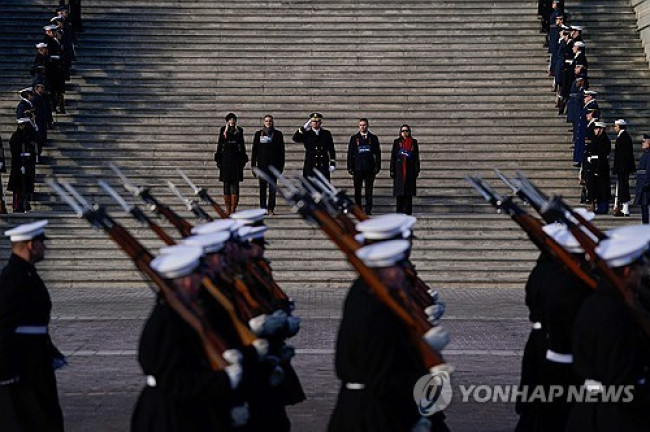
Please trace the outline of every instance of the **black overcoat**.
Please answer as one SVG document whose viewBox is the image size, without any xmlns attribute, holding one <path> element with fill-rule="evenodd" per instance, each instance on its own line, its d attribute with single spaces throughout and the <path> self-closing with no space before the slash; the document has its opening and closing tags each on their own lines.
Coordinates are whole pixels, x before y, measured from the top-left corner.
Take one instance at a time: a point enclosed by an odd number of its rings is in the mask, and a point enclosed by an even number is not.
<svg viewBox="0 0 650 432">
<path fill-rule="evenodd" d="M 390 176 L 394 179 L 393 196 L 416 196 L 416 180 L 419 175 L 420 169 L 420 163 L 418 142 L 414 137 L 412 140 L 412 151 L 407 151 L 402 148 L 402 138 L 397 138 L 394 142 L 391 153 L 390 166 Z M 404 165 L 406 168 L 404 171 Z"/>
<path fill-rule="evenodd" d="M 48 291 L 33 265 L 13 253 L 0 274 L 0 381 L 5 381 L 19 376 L 19 381 L 8 386 L 16 416 L 24 431 L 63 432 L 63 418 L 58 398 L 53 362 L 54 358 L 63 358 L 62 354 L 55 348 L 48 333 L 40 334 L 16 334 L 16 328 L 24 326 L 45 327 L 49 325 L 52 304 Z M 11 414 L 3 410 L 3 417 Z"/>
<path fill-rule="evenodd" d="M 321 128 L 318 135 L 311 129 L 306 131 L 301 127 L 293 136 L 293 141 L 299 143 L 303 143 L 305 150 L 305 157 L 303 167 L 303 175 L 305 178 L 314 176 L 313 171 L 318 170 L 329 180 L 330 174 L 329 168 L 331 164 L 335 164 L 336 155 L 332 135 L 329 131 Z"/>
<path fill-rule="evenodd" d="M 23 129 L 16 130 L 11 136 L 9 144 L 12 158 L 10 175 L 7 189 L 11 191 L 23 191 L 23 186 L 25 193 L 34 193 L 35 172 L 36 144 L 37 139 L 36 134 L 32 127 L 29 125 Z M 21 173 L 21 167 L 25 167 L 25 174 Z"/>
<path fill-rule="evenodd" d="M 231 129 L 224 135 L 227 125 L 220 128 L 216 155 L 215 157 L 217 165 L 220 171 L 219 180 L 223 182 L 233 183 L 243 181 L 243 170 L 248 160 L 244 142 L 244 133 L 242 127 L 236 126 L 236 132 Z"/>
<path fill-rule="evenodd" d="M 347 170 L 359 174 L 365 174 L 369 173 L 377 175 L 381 168 L 381 153 L 379 140 L 377 136 L 369 132 L 367 134 L 367 140 L 364 141 L 360 132 L 350 137 L 347 155 Z"/>
<path fill-rule="evenodd" d="M 650 205 L 650 177 L 648 174 L 650 171 L 650 149 L 646 149 L 643 153 L 639 162 L 636 174 L 635 196 L 634 205 Z"/>
<path fill-rule="evenodd" d="M 261 129 L 255 133 L 253 140 L 251 160 L 251 167 L 257 167 L 273 178 L 268 168 L 272 166 L 283 173 L 285 162 L 285 144 L 283 135 L 281 131 L 274 129 L 270 134 Z"/>
</svg>

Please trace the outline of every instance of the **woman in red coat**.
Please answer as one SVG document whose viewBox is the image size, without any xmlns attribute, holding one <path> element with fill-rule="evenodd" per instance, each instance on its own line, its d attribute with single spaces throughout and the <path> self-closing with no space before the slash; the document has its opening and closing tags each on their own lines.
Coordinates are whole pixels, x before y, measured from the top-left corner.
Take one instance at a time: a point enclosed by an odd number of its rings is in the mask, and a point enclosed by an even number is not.
<svg viewBox="0 0 650 432">
<path fill-rule="evenodd" d="M 411 127 L 405 124 L 400 128 L 400 137 L 394 141 L 391 153 L 390 168 L 390 176 L 394 179 L 393 196 L 395 196 L 397 201 L 396 212 L 408 214 L 412 214 L 412 197 L 416 195 L 416 179 L 419 175 L 420 167 L 419 150 L 417 140 L 411 137 Z"/>
</svg>

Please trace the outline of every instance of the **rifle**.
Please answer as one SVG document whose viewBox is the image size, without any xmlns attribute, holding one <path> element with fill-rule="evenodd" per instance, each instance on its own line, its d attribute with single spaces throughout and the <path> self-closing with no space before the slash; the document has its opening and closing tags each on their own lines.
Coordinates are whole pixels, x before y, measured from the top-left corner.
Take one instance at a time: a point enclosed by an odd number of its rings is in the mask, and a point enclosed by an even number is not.
<svg viewBox="0 0 650 432">
<path fill-rule="evenodd" d="M 201 307 L 194 302 L 186 301 L 176 294 L 174 286 L 152 269 L 149 264 L 153 259 L 152 254 L 143 246 L 122 226 L 114 220 L 99 206 L 92 207 L 71 185 L 48 178 L 46 182 L 75 212 L 78 217 L 83 217 L 94 227 L 102 229 L 110 236 L 135 263 L 136 267 L 150 279 L 159 289 L 153 291 L 163 298 L 168 305 L 186 322 L 196 331 L 201 341 L 212 370 L 221 370 L 228 365 L 222 355 L 228 348 L 206 320 Z"/>
<path fill-rule="evenodd" d="M 115 172 L 118 177 L 122 180 L 124 188 L 135 196 L 140 198 L 147 204 L 148 204 L 153 212 L 162 214 L 165 218 L 177 228 L 183 237 L 191 236 L 192 225 L 167 206 L 161 203 L 151 195 L 148 188 L 138 186 L 129 180 L 115 164 L 109 162 L 109 167 Z"/>
<path fill-rule="evenodd" d="M 228 218 L 228 216 L 218 204 L 210 196 L 205 188 L 200 188 L 193 183 L 184 172 L 177 168 L 177 171 L 190 187 L 199 198 L 206 204 L 210 205 L 222 219 Z"/>
<path fill-rule="evenodd" d="M 196 201 L 186 198 L 171 181 L 168 180 L 167 183 L 169 188 L 180 201 L 186 205 L 187 209 L 193 213 L 196 217 L 204 221 L 212 221 L 213 219 L 200 207 Z"/>
<path fill-rule="evenodd" d="M 230 300 L 218 289 L 210 278 L 205 276 L 202 281 L 203 286 L 217 301 L 227 312 L 244 345 L 250 345 L 255 338 L 251 331 L 240 321 Z M 168 245 L 173 245 L 177 243 L 158 225 L 147 216 L 136 206 L 127 204 L 122 198 L 109 184 L 102 180 L 98 180 L 98 184 L 121 205 L 125 212 L 132 215 L 139 221 L 147 225 Z"/>
<path fill-rule="evenodd" d="M 414 311 L 409 309 L 405 304 L 393 296 L 386 285 L 379 279 L 373 270 L 365 265 L 352 250 L 356 247 L 356 241 L 349 236 L 341 235 L 341 231 L 337 223 L 306 194 L 302 193 L 280 173 L 271 167 L 271 171 L 285 187 L 275 187 L 295 210 L 307 220 L 314 221 L 345 254 L 351 264 L 374 293 L 378 300 L 387 306 L 395 316 L 403 322 L 409 331 L 412 341 L 419 353 L 424 365 L 430 369 L 437 366 L 442 366 L 444 362 L 440 354 L 429 346 L 423 338 L 433 328 L 427 320 L 411 315 Z M 275 183 L 265 174 L 258 169 L 258 175 L 271 185 Z"/>
<path fill-rule="evenodd" d="M 510 180 L 502 174 L 500 170 L 495 169 L 497 176 L 521 199 L 525 202 L 529 203 L 547 223 L 557 222 L 550 213 L 543 215 L 541 211 L 542 205 L 550 199 L 520 171 L 517 171 L 517 177 Z M 578 221 L 582 226 L 586 228 L 600 241 L 606 239 L 607 235 L 601 231 L 592 223 L 588 221 L 580 214 L 576 212 L 562 201 L 561 204 L 564 211 L 570 213 L 572 217 Z"/>
<path fill-rule="evenodd" d="M 492 205 L 499 211 L 503 211 L 511 217 L 513 221 L 519 225 L 538 248 L 554 257 L 568 268 L 571 272 L 588 286 L 594 290 L 597 285 L 596 279 L 583 268 L 584 263 L 579 260 L 560 245 L 551 237 L 543 231 L 541 222 L 533 217 L 515 204 L 511 196 L 504 198 L 493 189 L 483 180 L 479 177 L 475 176 L 465 176 L 466 180 Z"/>
<path fill-rule="evenodd" d="M 168 235 L 163 229 L 150 218 L 138 207 L 134 205 L 130 205 L 106 182 L 102 180 L 98 181 L 99 186 L 113 198 L 123 209 L 127 214 L 131 214 L 135 219 L 151 228 L 154 232 L 165 244 L 170 245 L 176 244 L 175 240 Z"/>
</svg>

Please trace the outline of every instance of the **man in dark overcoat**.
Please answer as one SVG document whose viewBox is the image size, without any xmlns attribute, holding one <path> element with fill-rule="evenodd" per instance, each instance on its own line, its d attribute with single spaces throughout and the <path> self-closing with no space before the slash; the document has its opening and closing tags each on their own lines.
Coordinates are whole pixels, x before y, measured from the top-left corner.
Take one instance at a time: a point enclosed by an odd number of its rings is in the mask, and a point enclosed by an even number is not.
<svg viewBox="0 0 650 432">
<path fill-rule="evenodd" d="M 594 138 L 586 145 L 586 158 L 587 174 L 586 178 L 588 197 L 591 202 L 592 211 L 598 214 L 608 214 L 609 200 L 611 196 L 610 179 L 610 171 L 608 157 L 611 151 L 611 141 L 607 135 L 605 123 L 599 121 L 594 123 Z"/>
<path fill-rule="evenodd" d="M 7 189 L 13 191 L 13 212 L 26 212 L 31 210 L 30 201 L 34 190 L 37 141 L 36 133 L 32 126 L 30 118 L 22 118 L 17 120 L 18 125 L 16 130 L 11 136 L 9 145 L 12 157 L 12 162 L 8 186 Z"/>
<path fill-rule="evenodd" d="M 390 175 L 393 180 L 393 194 L 396 198 L 397 203 L 396 213 L 412 214 L 412 197 L 416 195 L 416 180 L 420 172 L 420 166 L 419 149 L 417 140 L 411 136 L 411 127 L 405 124 L 400 128 L 400 137 L 394 140 L 393 146 L 391 151 L 390 168 Z"/>
<path fill-rule="evenodd" d="M 362 191 L 363 185 L 365 182 L 365 212 L 368 216 L 372 214 L 373 199 L 373 187 L 375 178 L 381 168 L 381 153 L 379 140 L 377 136 L 373 134 L 368 130 L 369 124 L 368 119 L 362 117 L 359 121 L 359 132 L 351 136 L 348 147 L 347 158 L 347 169 L 349 174 L 353 176 L 353 180 L 355 192 L 355 203 L 361 207 L 362 203 Z"/>
<path fill-rule="evenodd" d="M 306 178 L 314 176 L 314 170 L 318 170 L 322 174 L 329 180 L 330 178 L 330 173 L 336 169 L 336 155 L 332 135 L 330 131 L 322 128 L 322 114 L 315 112 L 310 114 L 310 119 L 294 133 L 293 138 L 294 142 L 303 144 L 305 149 L 305 157 L 303 167 L 303 176 Z"/>
<path fill-rule="evenodd" d="M 640 205 L 642 217 L 642 223 L 646 224 L 650 223 L 650 214 L 648 206 L 650 206 L 650 177 L 648 174 L 650 171 L 650 134 L 644 134 L 641 146 L 643 152 L 636 171 L 636 184 L 634 205 Z"/>
<path fill-rule="evenodd" d="M 34 96 L 32 102 L 34 106 L 35 120 L 37 127 L 38 142 L 37 157 L 40 158 L 43 148 L 46 144 L 47 140 L 47 135 L 48 125 L 52 124 L 53 120 L 50 106 L 49 105 L 49 100 L 45 93 L 45 86 L 42 82 L 38 82 L 33 85 L 34 91 Z"/>
<path fill-rule="evenodd" d="M 274 117 L 268 114 L 264 118 L 264 123 L 263 128 L 255 133 L 253 140 L 251 160 L 251 167 L 259 169 L 263 171 L 275 182 L 275 176 L 268 170 L 271 165 L 280 172 L 283 172 L 285 163 L 285 144 L 282 132 L 274 128 Z M 276 191 L 274 186 L 268 185 L 264 179 L 259 178 L 260 204 L 260 208 L 267 209 L 267 214 L 274 214 L 274 210 L 276 205 Z M 268 203 L 267 200 L 267 188 L 268 190 Z"/>
<path fill-rule="evenodd" d="M 217 150 L 214 155 L 214 159 L 220 172 L 219 179 L 223 183 L 225 210 L 226 214 L 230 214 L 236 212 L 239 200 L 239 184 L 243 179 L 243 170 L 248 160 L 244 140 L 244 130 L 239 126 L 237 126 L 237 116 L 233 113 L 228 113 L 225 119 L 227 124 L 221 127 L 219 132 Z"/>
<path fill-rule="evenodd" d="M 613 163 L 612 172 L 617 178 L 615 199 L 613 212 L 614 216 L 630 216 L 629 205 L 631 198 L 629 187 L 629 174 L 636 172 L 632 140 L 627 130 L 627 122 L 623 119 L 615 120 L 615 130 L 617 134 L 615 145 L 614 161 Z"/>
<path fill-rule="evenodd" d="M 0 274 L 0 401 L 2 408 L 0 419 L 0 430 L 10 432 L 19 431 L 64 432 L 63 417 L 58 398 L 56 380 L 54 370 L 66 364 L 65 357 L 57 350 L 52 342 L 48 329 L 52 304 L 48 291 L 38 274 L 34 264 L 42 260 L 45 254 L 44 233 L 47 220 L 21 225 L 4 233 L 12 242 L 12 253 L 7 264 Z"/>
<path fill-rule="evenodd" d="M 4 187 L 2 181 L 2 174 L 6 172 L 6 160 L 5 156 L 4 149 L 1 137 L 0 138 L 0 214 L 7 214 L 7 211 L 5 202 Z"/>
</svg>

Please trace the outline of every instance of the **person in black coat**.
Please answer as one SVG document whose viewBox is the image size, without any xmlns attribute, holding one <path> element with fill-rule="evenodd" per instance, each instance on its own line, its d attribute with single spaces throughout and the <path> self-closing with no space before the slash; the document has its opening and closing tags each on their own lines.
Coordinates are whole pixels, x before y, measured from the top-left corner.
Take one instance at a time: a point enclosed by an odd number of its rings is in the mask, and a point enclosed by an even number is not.
<svg viewBox="0 0 650 432">
<path fill-rule="evenodd" d="M 634 205 L 637 205 L 641 207 L 642 223 L 646 224 L 650 223 L 650 212 L 648 206 L 650 206 L 650 176 L 648 176 L 648 172 L 650 172 L 650 134 L 644 134 L 641 147 L 643 152 L 636 171 L 636 184 Z"/>
<path fill-rule="evenodd" d="M 592 140 L 588 141 L 585 151 L 585 177 L 587 192 L 587 197 L 591 204 L 591 210 L 598 214 L 607 214 L 609 206 L 609 201 L 611 193 L 610 182 L 610 173 L 608 157 L 611 150 L 611 142 L 605 130 L 607 125 L 603 122 L 598 121 L 594 123 L 594 135 Z"/>
<path fill-rule="evenodd" d="M 225 208 L 226 214 L 236 213 L 239 200 L 239 182 L 243 181 L 243 171 L 248 159 L 245 147 L 243 129 L 237 125 L 237 116 L 233 113 L 229 113 L 225 118 L 227 125 L 220 128 L 218 140 L 217 150 L 214 155 L 214 159 L 220 172 L 219 179 L 224 184 L 223 188 Z"/>
<path fill-rule="evenodd" d="M 369 123 L 367 118 L 361 118 L 359 121 L 359 132 L 351 137 L 349 142 L 347 156 L 347 169 L 349 174 L 353 176 L 353 180 L 355 192 L 355 203 L 359 206 L 363 205 L 361 200 L 363 183 L 365 183 L 366 190 L 365 197 L 365 212 L 368 216 L 372 214 L 373 199 L 373 187 L 375 178 L 381 168 L 381 153 L 379 140 L 377 136 L 373 134 L 368 130 Z"/>
<path fill-rule="evenodd" d="M 650 354 L 647 338 L 623 297 L 636 298 L 642 289 L 648 290 L 642 281 L 648 270 L 647 260 L 644 256 L 647 252 L 648 245 L 647 230 L 640 230 L 635 237 L 618 236 L 614 234 L 608 239 L 600 242 L 597 253 L 622 280 L 623 294 L 605 279 L 600 282 L 596 290 L 583 304 L 576 317 L 572 334 L 575 371 L 583 382 L 590 399 L 580 403 L 575 403 L 571 411 L 566 431 L 597 432 L 613 432 L 618 431 L 635 432 L 647 431 L 650 423 L 650 382 L 648 373 L 650 365 Z M 618 401 L 611 400 L 614 389 L 620 393 Z M 605 392 L 609 392 L 609 399 Z"/>
<path fill-rule="evenodd" d="M 24 431 L 63 432 L 64 428 L 62 411 L 58 399 L 56 379 L 54 371 L 66 364 L 65 357 L 55 348 L 48 331 L 52 303 L 47 289 L 37 272 L 35 264 L 45 257 L 44 230 L 48 220 L 44 220 L 19 226 L 4 233 L 12 242 L 9 261 L 0 274 L 0 404 L 2 411 L 0 418 L 0 430 L 9 432 Z"/>
<path fill-rule="evenodd" d="M 17 119 L 18 126 L 16 131 L 11 136 L 9 145 L 12 157 L 12 163 L 8 185 L 7 189 L 13 191 L 13 212 L 26 212 L 32 209 L 29 202 L 34 191 L 37 138 L 29 118 Z"/>
<path fill-rule="evenodd" d="M 285 144 L 282 132 L 274 128 L 274 120 L 272 115 L 266 115 L 264 118 L 264 124 L 263 128 L 255 133 L 253 140 L 251 162 L 251 167 L 259 169 L 263 171 L 276 183 L 275 176 L 268 170 L 271 165 L 280 172 L 283 172 L 285 163 Z M 268 185 L 266 181 L 261 178 L 259 179 L 260 201 L 260 208 L 267 209 L 267 215 L 275 214 L 274 211 L 276 204 L 276 194 L 275 187 Z M 267 200 L 267 188 L 268 190 L 268 203 Z"/>
<path fill-rule="evenodd" d="M 390 176 L 394 179 L 393 194 L 396 198 L 397 203 L 395 212 L 408 214 L 412 214 L 412 197 L 416 195 L 416 180 L 420 172 L 420 166 L 419 149 L 417 140 L 411 136 L 411 127 L 405 124 L 400 128 L 400 138 L 394 140 L 393 146 L 391 151 L 390 168 Z"/>
<path fill-rule="evenodd" d="M 139 347 L 138 360 L 146 377 L 146 385 L 139 396 L 131 420 L 131 432 L 181 432 L 190 431 L 203 432 L 240 430 L 248 421 L 248 411 L 238 390 L 243 378 L 243 370 L 240 363 L 241 357 L 231 360 L 229 365 L 220 370 L 213 370 L 209 363 L 199 334 L 166 302 L 158 298 L 141 334 Z M 182 303 L 193 305 L 200 313 L 205 311 L 198 304 L 202 276 L 199 269 L 201 249 L 186 247 L 158 257 L 151 262 L 151 268 L 172 284 Z M 238 354 L 233 350 L 229 350 L 236 358 Z"/>
<path fill-rule="evenodd" d="M 623 119 L 615 120 L 615 129 L 617 136 L 615 143 L 614 161 L 613 163 L 612 172 L 617 178 L 615 199 L 613 212 L 614 216 L 630 216 L 629 205 L 631 198 L 629 187 L 629 174 L 636 172 L 632 140 L 627 130 L 627 122 Z"/>
<path fill-rule="evenodd" d="M 303 167 L 303 177 L 308 178 L 314 176 L 314 170 L 320 171 L 329 181 L 330 177 L 330 173 L 336 169 L 336 155 L 332 136 L 331 132 L 321 127 L 323 115 L 319 113 L 311 113 L 309 120 L 294 133 L 293 138 L 294 142 L 303 144 L 305 149 L 305 157 Z"/>
<path fill-rule="evenodd" d="M 328 430 L 332 432 L 410 432 L 418 422 L 434 422 L 426 429 L 416 429 L 431 431 L 448 431 L 444 421 L 444 413 L 438 412 L 428 419 L 421 416 L 413 397 L 414 386 L 421 377 L 429 373 L 416 350 L 410 343 L 410 334 L 403 321 L 397 318 L 394 312 L 381 302 L 362 278 L 358 278 L 352 285 L 346 297 L 336 343 L 335 368 L 341 385 L 336 405 L 329 422 Z M 388 258 L 384 255 L 384 263 L 377 264 L 364 260 L 390 289 L 403 290 L 407 283 L 403 270 L 388 262 L 396 257 Z M 379 247 L 393 242 L 374 243 L 362 249 Z M 405 243 L 408 248 L 408 241 L 398 240 Z"/>
<path fill-rule="evenodd" d="M 7 211 L 5 202 L 4 189 L 2 181 L 2 173 L 6 173 L 6 161 L 5 156 L 4 149 L 1 137 L 0 138 L 0 214 L 7 214 Z"/>
<path fill-rule="evenodd" d="M 37 156 L 40 158 L 43 148 L 47 141 L 47 135 L 48 125 L 52 124 L 53 120 L 50 106 L 49 105 L 49 101 L 45 93 L 45 85 L 40 82 L 34 84 L 34 96 L 32 102 L 34 106 L 35 120 L 38 130 L 37 129 L 38 143 Z"/>
</svg>

